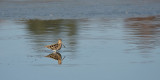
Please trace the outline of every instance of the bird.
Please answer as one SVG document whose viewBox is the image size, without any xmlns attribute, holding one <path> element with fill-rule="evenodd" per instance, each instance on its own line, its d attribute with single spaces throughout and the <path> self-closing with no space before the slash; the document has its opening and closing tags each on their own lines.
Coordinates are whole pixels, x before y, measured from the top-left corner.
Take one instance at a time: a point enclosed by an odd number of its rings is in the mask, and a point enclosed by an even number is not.
<svg viewBox="0 0 160 80">
<path fill-rule="evenodd" d="M 45 47 L 54 51 L 55 52 L 56 52 L 61 49 L 62 45 L 64 46 L 65 49 L 65 47 L 62 42 L 62 39 L 58 39 L 58 42 L 55 44 L 50 45 L 46 45 Z"/>
<path fill-rule="evenodd" d="M 51 58 L 57 60 L 58 60 L 58 64 L 62 64 L 62 61 L 65 57 L 62 59 L 62 57 L 60 53 L 58 52 L 54 52 L 50 54 L 44 57 L 46 57 Z"/>
</svg>

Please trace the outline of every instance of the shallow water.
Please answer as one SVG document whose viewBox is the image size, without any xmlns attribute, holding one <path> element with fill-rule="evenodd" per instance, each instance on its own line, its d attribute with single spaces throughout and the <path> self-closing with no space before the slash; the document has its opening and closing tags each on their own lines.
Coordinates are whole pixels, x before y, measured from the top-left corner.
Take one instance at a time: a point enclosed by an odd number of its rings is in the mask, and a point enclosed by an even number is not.
<svg viewBox="0 0 160 80">
<path fill-rule="evenodd" d="M 28 20 L 13 21 L 9 20 L 0 20 L 0 79 L 5 80 L 31 80 L 35 79 L 39 80 L 50 79 L 55 79 L 66 80 L 73 79 L 77 80 L 88 79 L 95 80 L 99 79 L 104 80 L 150 80 L 160 80 L 160 50 L 160 20 L 159 16 L 150 17 L 129 18 L 125 19 L 124 18 L 108 19 L 68 19 L 46 20 L 40 20 L 36 19 Z M 61 37 L 66 48 L 63 47 L 59 52 L 64 59 L 63 60 L 61 65 L 58 64 L 58 61 L 44 56 L 47 56 L 53 52 L 43 46 L 55 43 Z"/>
</svg>

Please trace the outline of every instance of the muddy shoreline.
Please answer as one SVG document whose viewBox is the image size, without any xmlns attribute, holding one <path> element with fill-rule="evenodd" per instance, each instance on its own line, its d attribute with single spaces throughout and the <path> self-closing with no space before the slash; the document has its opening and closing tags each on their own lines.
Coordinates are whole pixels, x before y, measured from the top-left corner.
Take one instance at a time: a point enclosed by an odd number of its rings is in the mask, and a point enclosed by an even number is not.
<svg viewBox="0 0 160 80">
<path fill-rule="evenodd" d="M 160 13 L 160 1 L 154 0 L 155 1 L 147 0 L 140 1 L 136 0 L 135 1 L 129 0 L 119 0 L 121 1 L 111 0 L 107 1 L 103 0 L 98 1 L 94 0 L 86 0 L 88 1 L 82 0 L 75 0 L 77 1 L 69 0 L 49 0 L 45 1 L 41 0 L 27 0 L 29 1 L 23 0 L 25 1 L 17 0 L 9 1 L 11 0 L 4 1 L 2 0 L 0 2 L 0 19 L 18 20 L 23 19 L 66 19 L 73 19 L 92 18 L 120 18 L 137 17 L 152 16 L 159 15 Z"/>
</svg>

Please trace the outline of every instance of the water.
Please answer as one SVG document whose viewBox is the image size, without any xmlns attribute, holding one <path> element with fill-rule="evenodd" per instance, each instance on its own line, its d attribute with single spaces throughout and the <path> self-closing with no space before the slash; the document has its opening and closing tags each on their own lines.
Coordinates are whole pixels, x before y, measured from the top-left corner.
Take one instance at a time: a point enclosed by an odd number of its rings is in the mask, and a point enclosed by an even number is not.
<svg viewBox="0 0 160 80">
<path fill-rule="evenodd" d="M 15 21 L 9 20 L 0 20 L 0 79 L 5 80 L 31 80 L 35 79 L 39 80 L 50 79 L 71 80 L 80 80 L 84 79 L 97 80 L 97 79 L 106 80 L 159 80 L 160 68 L 160 43 L 160 20 L 159 16 L 154 16 L 152 17 L 126 18 L 104 19 L 67 19 L 45 20 L 32 19 L 30 20 L 19 20 Z M 58 61 L 51 58 L 45 57 L 53 52 L 43 46 L 55 43 L 60 37 L 66 48 L 63 47 L 59 53 L 61 54 L 62 58 L 64 58 L 61 65 L 58 64 Z"/>
<path fill-rule="evenodd" d="M 146 16 L 155 15 L 159 15 L 160 11 L 160 0 L 0 0 L 0 19 L 10 19 L 14 20 L 25 19 L 72 19 L 91 18 L 115 18 L 134 17 L 141 16 L 139 17 Z"/>
</svg>

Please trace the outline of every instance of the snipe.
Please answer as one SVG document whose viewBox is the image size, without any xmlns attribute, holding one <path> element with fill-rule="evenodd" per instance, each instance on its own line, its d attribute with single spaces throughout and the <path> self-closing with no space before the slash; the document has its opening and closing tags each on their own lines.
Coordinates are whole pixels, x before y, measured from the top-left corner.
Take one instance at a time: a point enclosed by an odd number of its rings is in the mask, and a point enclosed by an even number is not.
<svg viewBox="0 0 160 80">
<path fill-rule="evenodd" d="M 44 46 L 47 47 L 49 49 L 50 49 L 56 52 L 57 51 L 61 49 L 62 45 L 65 47 L 62 42 L 62 39 L 59 39 L 57 43 L 55 44 Z"/>
</svg>

